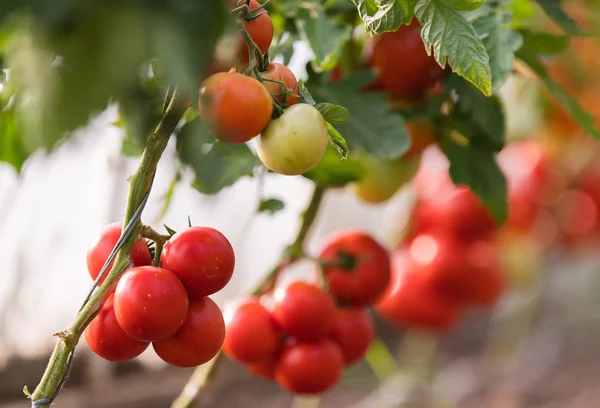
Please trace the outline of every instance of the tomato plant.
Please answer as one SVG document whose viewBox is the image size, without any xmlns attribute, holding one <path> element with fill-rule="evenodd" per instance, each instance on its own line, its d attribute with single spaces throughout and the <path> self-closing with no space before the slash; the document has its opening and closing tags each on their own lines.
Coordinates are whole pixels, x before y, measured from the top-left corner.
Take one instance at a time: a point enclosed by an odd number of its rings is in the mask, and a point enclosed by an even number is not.
<svg viewBox="0 0 600 408">
<path fill-rule="evenodd" d="M 256 79 L 235 72 L 231 73 L 217 73 L 207 78 L 203 83 L 200 89 L 199 104 L 198 108 L 202 117 L 211 125 L 212 133 L 219 140 L 230 143 L 244 143 L 255 137 L 265 129 L 270 122 L 273 109 L 271 97 L 266 88 Z"/>
<path fill-rule="evenodd" d="M 188 297 L 184 287 L 174 274 L 165 269 L 149 266 L 133 268 L 125 273 L 119 282 L 115 290 L 114 308 L 116 317 L 119 324 L 128 335 L 137 340 L 150 342 L 160 340 L 174 334 L 182 327 L 188 316 Z"/>
<path fill-rule="evenodd" d="M 285 110 L 282 116 L 272 121 L 258 139 L 257 149 L 258 157 L 268 168 L 277 173 L 287 175 L 297 175 L 308 171 L 315 167 L 324 155 L 329 141 L 327 125 L 320 112 L 309 104 L 297 104 Z"/>
<path fill-rule="evenodd" d="M 278 63 L 271 63 L 269 66 L 267 71 L 261 74 L 263 79 L 263 84 L 269 92 L 277 101 L 291 106 L 298 102 L 298 91 L 299 93 L 298 83 L 295 76 L 290 69 L 283 65 Z M 271 81 L 277 81 L 282 82 L 285 86 L 285 90 L 280 83 L 274 82 Z"/>
<path fill-rule="evenodd" d="M 225 325 L 221 311 L 217 304 L 211 298 L 206 297 L 191 301 L 187 319 L 182 327 L 174 335 L 152 343 L 155 351 L 160 358 L 169 364 L 180 367 L 194 367 L 205 363 L 214 357 L 223 345 L 225 334 Z"/>
<path fill-rule="evenodd" d="M 207 227 L 191 227 L 172 236 L 164 246 L 161 256 L 162 266 L 176 275 L 185 287 L 190 298 L 196 299 L 213 294 L 220 290 L 228 283 L 232 276 L 235 264 L 235 256 L 234 251 L 230 243 L 224 235 L 215 229 Z"/>
<path fill-rule="evenodd" d="M 246 30 L 252 40 L 260 50 L 261 54 L 265 54 L 268 50 L 273 39 L 274 31 L 273 23 L 266 10 L 262 9 L 262 11 L 255 17 L 249 20 L 243 20 L 244 29 Z M 241 35 L 239 37 L 239 51 L 241 62 L 248 62 L 250 58 L 249 48 L 247 43 Z M 250 11 L 256 11 L 261 5 L 257 0 L 250 0 L 248 6 Z M 237 5 L 238 7 L 244 4 L 244 0 L 238 0 Z"/>
</svg>

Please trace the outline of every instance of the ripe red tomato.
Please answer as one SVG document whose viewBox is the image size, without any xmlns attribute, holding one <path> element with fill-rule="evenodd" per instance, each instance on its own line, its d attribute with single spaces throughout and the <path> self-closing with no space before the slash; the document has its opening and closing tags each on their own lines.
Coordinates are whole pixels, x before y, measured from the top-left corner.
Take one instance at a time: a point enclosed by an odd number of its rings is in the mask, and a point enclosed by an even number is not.
<svg viewBox="0 0 600 408">
<path fill-rule="evenodd" d="M 312 341 L 317 340 L 328 335 L 334 325 L 336 313 L 336 307 L 332 298 L 326 293 L 316 286 L 302 281 L 297 281 L 285 288 L 278 288 L 274 294 L 275 299 L 273 315 L 278 323 L 285 333 L 296 338 L 300 341 Z"/>
<path fill-rule="evenodd" d="M 391 324 L 441 334 L 445 333 L 455 325 L 459 318 L 463 308 L 455 302 L 439 294 L 419 272 L 403 253 L 399 252 L 393 255 L 392 281 L 387 290 L 373 309 L 385 320 Z"/>
<path fill-rule="evenodd" d="M 213 136 L 222 141 L 230 143 L 244 143 L 255 137 L 265 129 L 271 120 L 271 116 L 273 112 L 273 104 L 271 96 L 265 87 L 257 79 L 234 72 L 229 73 L 217 73 L 207 78 L 202 84 L 199 94 L 199 112 L 202 118 L 209 123 Z"/>
<path fill-rule="evenodd" d="M 424 234 L 416 237 L 409 246 L 408 255 L 415 271 L 432 286 L 436 288 L 445 296 L 465 304 L 476 304 L 484 306 L 491 306 L 497 301 L 504 287 L 503 280 L 499 270 L 499 262 L 495 247 L 491 242 L 480 241 L 469 243 L 458 242 L 451 236 L 439 234 Z"/>
<path fill-rule="evenodd" d="M 284 350 L 275 369 L 275 378 L 281 387 L 292 393 L 301 394 L 320 394 L 328 390 L 338 382 L 341 376 L 344 364 L 343 354 L 338 346 L 330 340 L 325 339 L 314 343 L 300 343 L 289 345 Z"/>
<path fill-rule="evenodd" d="M 123 362 L 134 358 L 140 355 L 148 347 L 149 343 L 136 340 L 128 336 L 119 325 L 115 316 L 113 304 L 113 294 L 106 301 L 99 313 L 89 324 L 84 333 L 87 344 L 92 351 L 99 356 L 107 360 L 115 362 Z"/>
<path fill-rule="evenodd" d="M 267 380 L 274 380 L 274 372 L 277 361 L 276 358 L 272 360 L 268 360 L 260 362 L 248 364 L 246 366 L 247 370 L 257 376 Z"/>
<path fill-rule="evenodd" d="M 282 338 L 283 334 L 278 327 L 271 313 L 262 306 L 256 298 L 251 298 L 238 306 L 233 315 L 226 323 L 226 335 L 223 347 L 223 352 L 229 357 L 235 360 L 245 363 L 254 363 L 273 359 L 282 346 Z"/>
<path fill-rule="evenodd" d="M 230 280 L 234 271 L 235 261 L 234 251 L 230 243 L 224 235 L 215 229 L 207 227 L 191 227 L 172 236 L 164 246 L 161 256 L 162 266 L 170 271 L 178 277 L 185 287 L 191 299 L 197 299 L 215 293 L 223 288 Z"/>
<path fill-rule="evenodd" d="M 555 210 L 555 215 L 558 225 L 563 236 L 563 240 L 565 244 L 570 245 L 577 244 L 599 238 L 599 233 L 600 217 L 598 205 L 589 194 L 580 190 L 566 190 L 557 202 Z"/>
<path fill-rule="evenodd" d="M 379 72 L 375 86 L 391 93 L 409 98 L 418 98 L 424 94 L 426 90 L 440 80 L 446 72 L 437 63 L 433 56 L 428 56 L 420 35 L 420 27 L 416 20 L 409 26 L 401 26 L 397 31 L 384 33 L 367 42 L 366 53 L 368 64 Z"/>
<path fill-rule="evenodd" d="M 352 306 L 358 307 L 372 305 L 384 291 L 390 281 L 390 260 L 387 250 L 371 237 L 361 231 L 346 231 L 333 237 L 325 246 L 319 256 L 320 260 L 326 262 L 336 262 L 343 260 L 348 263 L 349 270 L 342 266 L 333 266 L 324 268 L 325 275 L 329 292 L 340 301 Z"/>
<path fill-rule="evenodd" d="M 158 356 L 169 364 L 180 367 L 193 367 L 206 363 L 216 355 L 222 346 L 225 336 L 225 325 L 221 311 L 217 304 L 207 297 L 191 301 L 189 311 L 188 318 L 183 326 L 175 335 L 153 343 L 153 347 Z"/>
<path fill-rule="evenodd" d="M 290 69 L 283 65 L 278 63 L 269 63 L 269 70 L 260 75 L 265 79 L 282 81 L 288 90 L 296 95 L 299 95 L 299 89 L 297 79 Z M 281 86 L 280 84 L 274 82 L 264 81 L 263 84 L 274 99 L 283 104 L 283 96 Z M 290 106 L 296 104 L 300 98 L 288 94 L 285 102 Z"/>
<path fill-rule="evenodd" d="M 331 337 L 338 345 L 343 354 L 346 365 L 350 365 L 361 360 L 375 337 L 375 330 L 373 322 L 368 313 L 362 310 L 354 309 L 339 309 Z"/>
<path fill-rule="evenodd" d="M 114 306 L 116 318 L 123 330 L 131 337 L 137 340 L 150 342 L 160 340 L 176 333 L 182 326 L 186 320 L 188 313 L 188 297 L 184 287 L 177 277 L 166 269 L 150 266 L 132 268 L 123 275 L 118 283 L 115 291 Z"/>
<path fill-rule="evenodd" d="M 263 9 L 260 15 L 251 21 L 242 20 L 244 27 L 254 42 L 258 47 L 263 55 L 268 51 L 272 41 L 274 33 L 274 27 L 271 19 L 267 11 Z M 240 33 L 239 44 L 239 53 L 241 62 L 249 62 L 250 57 L 248 45 L 242 35 Z M 250 0 L 249 7 L 251 11 L 256 9 L 262 5 L 257 0 Z M 237 6 L 242 5 L 244 0 L 237 0 Z"/>
<path fill-rule="evenodd" d="M 97 278 L 104 264 L 115 246 L 121 235 L 122 229 L 121 223 L 116 222 L 107 225 L 88 248 L 86 259 L 89 273 L 93 280 Z M 153 260 L 144 239 L 138 239 L 134 244 L 130 253 L 132 261 L 135 266 L 140 266 L 151 265 Z M 107 273 L 99 283 L 100 286 L 106 278 Z"/>
</svg>

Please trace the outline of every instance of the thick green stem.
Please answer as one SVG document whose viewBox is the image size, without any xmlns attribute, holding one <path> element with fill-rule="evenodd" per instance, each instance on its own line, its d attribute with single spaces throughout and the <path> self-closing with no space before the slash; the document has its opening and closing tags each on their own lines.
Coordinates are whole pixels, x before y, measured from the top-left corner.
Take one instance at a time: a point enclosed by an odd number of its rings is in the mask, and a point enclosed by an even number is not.
<svg viewBox="0 0 600 408">
<path fill-rule="evenodd" d="M 296 237 L 293 243 L 286 248 L 283 253 L 280 260 L 274 268 L 267 274 L 250 294 L 257 296 L 262 294 L 271 289 L 276 281 L 280 271 L 286 266 L 304 257 L 304 243 L 310 229 L 316 218 L 326 190 L 325 187 L 317 184 L 307 207 L 302 216 L 302 221 Z M 194 401 L 197 396 L 216 376 L 223 356 L 220 351 L 215 358 L 205 365 L 197 367 L 186 385 L 179 396 L 172 403 L 171 408 L 189 408 L 194 405 Z"/>
<path fill-rule="evenodd" d="M 31 396 L 32 407 L 49 407 L 61 388 L 69 372 L 73 352 L 85 328 L 96 315 L 111 292 L 119 278 L 130 263 L 129 253 L 140 232 L 141 223 L 138 224 L 117 254 L 114 264 L 104 283 L 88 300 L 82 307 L 71 326 L 66 330 L 57 334 L 58 340 L 42 379 Z M 166 146 L 171 135 L 185 112 L 184 98 L 178 96 L 179 92 L 175 92 L 168 107 L 154 132 L 149 136 L 137 170 L 130 179 L 130 185 L 123 227 L 127 226 L 142 202 L 146 194 L 151 188 L 158 162 Z"/>
</svg>

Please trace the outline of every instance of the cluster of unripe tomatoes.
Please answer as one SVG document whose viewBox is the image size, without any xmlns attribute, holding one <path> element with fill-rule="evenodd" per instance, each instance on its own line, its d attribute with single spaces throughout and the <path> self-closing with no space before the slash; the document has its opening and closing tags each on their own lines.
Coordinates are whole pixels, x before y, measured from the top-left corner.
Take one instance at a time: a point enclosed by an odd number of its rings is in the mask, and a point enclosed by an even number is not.
<svg viewBox="0 0 600 408">
<path fill-rule="evenodd" d="M 388 252 L 370 236 L 360 231 L 347 231 L 333 237 L 323 248 L 317 261 L 318 276 L 322 277 L 314 282 L 296 281 L 288 286 L 275 289 L 274 293 L 248 299 L 237 306 L 227 322 L 227 332 L 223 350 L 227 356 L 245 365 L 252 372 L 264 378 L 273 379 L 285 389 L 293 393 L 304 394 L 319 394 L 328 390 L 338 382 L 345 367 L 355 364 L 363 358 L 375 335 L 374 323 L 366 309 L 376 301 L 388 285 L 390 276 L 390 264 Z"/>
<path fill-rule="evenodd" d="M 181 232 L 176 233 L 166 242 L 160 256 L 160 267 L 152 266 L 153 260 L 145 240 L 141 238 L 135 242 L 130 254 L 133 266 L 124 273 L 100 311 L 84 332 L 87 344 L 94 353 L 107 360 L 118 362 L 132 359 L 144 352 L 151 343 L 157 355 L 172 366 L 191 367 L 203 364 L 213 358 L 221 348 L 225 337 L 225 326 L 220 308 L 208 296 L 222 289 L 230 280 L 234 269 L 235 259 L 234 252 L 228 240 L 217 230 L 205 227 L 191 227 Z M 107 226 L 87 252 L 87 264 L 90 275 L 95 281 L 121 234 L 121 224 L 115 223 Z"/>
</svg>

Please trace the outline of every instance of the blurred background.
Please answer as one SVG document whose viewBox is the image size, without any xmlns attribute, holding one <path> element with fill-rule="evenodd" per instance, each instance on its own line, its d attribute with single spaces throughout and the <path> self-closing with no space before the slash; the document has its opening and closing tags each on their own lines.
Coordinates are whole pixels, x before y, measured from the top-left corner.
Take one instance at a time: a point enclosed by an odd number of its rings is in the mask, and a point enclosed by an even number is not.
<svg viewBox="0 0 600 408">
<path fill-rule="evenodd" d="M 544 172 L 543 190 L 547 192 L 527 222 L 520 223 L 519 210 L 524 208 L 518 192 L 511 196 L 510 221 L 498 239 L 507 289 L 494 309 L 469 311 L 449 334 L 438 340 L 427 334 L 403 331 L 378 321 L 378 332 L 393 354 L 400 354 L 400 370 L 415 370 L 432 364 L 431 384 L 424 387 L 411 383 L 401 372 L 381 384 L 366 361 L 346 372 L 342 383 L 324 397 L 321 407 L 409 407 L 593 408 L 600 402 L 600 171 L 600 144 L 589 139 L 522 66 L 515 69 L 520 74 L 511 77 L 501 91 L 508 120 L 508 135 L 514 148 L 500 156 L 510 186 L 519 184 L 534 168 Z M 18 175 L 11 166 L 0 165 L 0 408 L 30 406 L 21 391 L 25 384 L 32 390 L 38 381 L 54 343 L 52 334 L 69 325 L 91 284 L 84 259 L 87 246 L 104 225 L 123 218 L 128 180 L 138 162 L 121 154 L 124 130 L 113 125 L 117 113 L 109 108 L 49 156 L 33 155 Z M 184 172 L 164 215 L 164 198 L 178 169 L 173 146 L 169 147 L 159 167 L 154 188 L 143 218 L 144 222 L 158 228 L 164 223 L 177 230 L 186 226 L 189 215 L 193 224 L 215 227 L 228 237 L 236 251 L 236 270 L 230 285 L 212 297 L 223 309 L 254 286 L 277 261 L 282 250 L 293 238 L 312 189 L 312 183 L 303 178 L 271 175 L 245 179 L 213 196 L 202 195 L 189 186 L 194 176 Z M 62 407 L 166 407 L 180 392 L 192 371 L 165 367 L 150 348 L 132 363 L 113 364 L 94 357 L 82 340 L 70 378 L 56 402 Z M 308 241 L 308 252 L 314 254 L 335 231 L 357 228 L 371 233 L 392 251 L 399 246 L 424 180 L 447 167 L 434 146 L 424 153 L 419 175 L 388 202 L 376 205 L 363 203 L 349 190 L 329 190 Z M 235 363 L 225 362 L 212 388 L 200 398 L 206 407 L 282 407 L 291 405 L 293 398 L 275 385 L 252 376 Z M 600 114 L 599 84 L 600 52 L 596 37 L 572 39 L 567 53 L 548 64 L 553 76 L 591 112 Z M 300 78 L 306 78 L 305 64 L 312 56 L 303 42 L 296 42 L 289 68 Z M 285 202 L 285 208 L 273 215 L 253 211 L 262 197 L 275 197 Z M 301 263 L 285 276 L 304 277 L 312 267 Z M 575 6 L 571 11 L 582 25 L 589 24 Z M 422 364 L 415 356 L 429 360 Z"/>
</svg>

